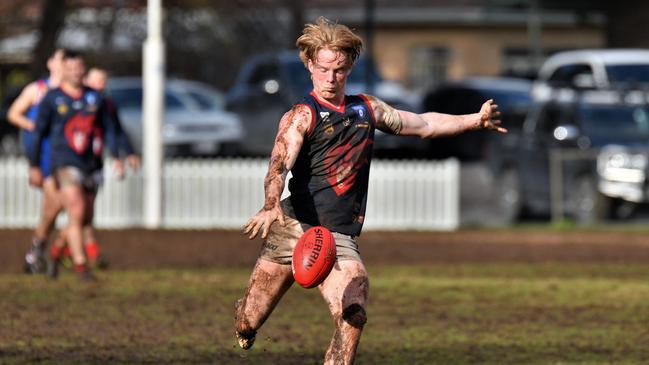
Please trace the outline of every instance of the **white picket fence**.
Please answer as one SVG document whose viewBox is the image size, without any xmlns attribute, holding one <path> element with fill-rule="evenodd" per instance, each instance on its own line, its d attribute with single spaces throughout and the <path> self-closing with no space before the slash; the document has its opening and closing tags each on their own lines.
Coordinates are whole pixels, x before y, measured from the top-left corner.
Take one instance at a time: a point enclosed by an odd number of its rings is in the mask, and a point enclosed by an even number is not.
<svg viewBox="0 0 649 365">
<path fill-rule="evenodd" d="M 263 181 L 267 168 L 267 159 L 166 160 L 163 169 L 163 227 L 168 228 L 204 229 L 211 228 L 239 229 L 246 220 L 259 210 L 263 203 Z M 452 230 L 459 226 L 459 163 L 454 159 L 442 161 L 386 161 L 376 160 L 372 162 L 365 228 L 375 230 Z M 144 177 L 141 173 L 132 173 L 122 181 L 115 180 L 107 160 L 104 183 L 98 195 L 96 204 L 95 225 L 102 228 L 138 227 L 143 225 L 143 209 L 142 198 Z M 27 161 L 21 158 L 0 158 L 0 228 L 22 228 L 35 226 L 40 210 L 40 191 L 27 185 Z M 59 226 L 63 224 L 66 216 L 62 215 L 57 222 Z"/>
</svg>

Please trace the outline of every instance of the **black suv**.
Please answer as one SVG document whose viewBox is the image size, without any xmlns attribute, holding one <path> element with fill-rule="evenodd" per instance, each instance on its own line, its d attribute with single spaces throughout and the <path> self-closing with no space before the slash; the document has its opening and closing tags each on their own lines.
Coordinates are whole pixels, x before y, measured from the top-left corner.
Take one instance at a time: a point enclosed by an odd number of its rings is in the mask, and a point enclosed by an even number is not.
<svg viewBox="0 0 649 365">
<path fill-rule="evenodd" d="M 635 204 L 649 201 L 646 175 L 648 166 L 649 146 L 649 111 L 647 95 L 641 92 L 625 94 L 605 91 L 580 93 L 575 91 L 570 91 L 547 100 L 533 103 L 521 131 L 505 135 L 492 145 L 489 163 L 494 176 L 500 213 L 505 223 L 513 222 L 524 213 L 548 215 L 554 212 L 556 217 L 570 216 L 580 223 L 591 223 L 602 219 L 624 216 Z"/>
<path fill-rule="evenodd" d="M 309 74 L 295 51 L 284 51 L 259 55 L 248 60 L 241 70 L 234 85 L 227 96 L 225 108 L 238 114 L 241 118 L 245 132 L 245 139 L 242 149 L 247 155 L 269 155 L 272 149 L 280 118 L 294 103 L 298 102 L 312 90 L 312 84 Z M 414 111 L 417 99 L 395 83 L 385 81 L 381 78 L 373 64 L 368 63 L 366 58 L 360 57 L 347 80 L 347 94 L 356 94 L 365 92 L 365 73 L 368 67 L 374 86 L 373 94 L 398 109 Z M 374 146 L 375 151 L 396 150 L 407 148 L 413 149 L 423 145 L 420 139 L 415 137 L 400 137 L 387 135 L 377 131 Z"/>
</svg>

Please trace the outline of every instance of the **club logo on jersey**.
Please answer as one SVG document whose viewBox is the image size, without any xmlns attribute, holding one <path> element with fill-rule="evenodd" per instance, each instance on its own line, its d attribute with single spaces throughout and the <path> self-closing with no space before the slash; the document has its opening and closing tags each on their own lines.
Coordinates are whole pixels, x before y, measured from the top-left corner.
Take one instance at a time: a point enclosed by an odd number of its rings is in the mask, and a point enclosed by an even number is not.
<svg viewBox="0 0 649 365">
<path fill-rule="evenodd" d="M 343 120 L 343 124 L 345 127 L 349 127 L 351 125 L 351 121 L 350 118 L 346 118 Z"/>
<path fill-rule="evenodd" d="M 63 103 L 57 105 L 57 110 L 60 115 L 66 115 L 69 110 L 67 104 Z"/>
<path fill-rule="evenodd" d="M 330 113 L 328 112 L 320 112 L 320 117 L 323 121 L 327 121 L 329 117 Z"/>
<path fill-rule="evenodd" d="M 324 133 L 329 136 L 331 136 L 333 134 L 334 130 L 333 125 L 331 124 L 326 124 L 324 128 Z"/>
<path fill-rule="evenodd" d="M 65 129 L 65 136 L 70 148 L 78 154 L 81 154 L 85 152 L 89 146 L 94 126 L 95 114 L 85 115 L 77 113 L 66 122 Z"/>
<path fill-rule="evenodd" d="M 72 108 L 75 110 L 80 110 L 83 106 L 83 102 L 80 100 L 74 100 L 72 104 Z"/>
<path fill-rule="evenodd" d="M 327 171 L 327 179 L 337 196 L 342 195 L 355 185 L 357 172 L 365 165 L 369 163 L 368 155 L 369 153 L 369 147 L 372 143 L 372 139 L 365 139 L 363 142 L 355 146 L 350 143 L 336 147 L 329 151 L 327 155 L 330 166 Z"/>
<path fill-rule="evenodd" d="M 365 110 L 363 106 L 357 105 L 352 107 L 353 110 L 356 111 L 359 116 L 359 117 L 363 118 L 365 113 Z"/>
</svg>

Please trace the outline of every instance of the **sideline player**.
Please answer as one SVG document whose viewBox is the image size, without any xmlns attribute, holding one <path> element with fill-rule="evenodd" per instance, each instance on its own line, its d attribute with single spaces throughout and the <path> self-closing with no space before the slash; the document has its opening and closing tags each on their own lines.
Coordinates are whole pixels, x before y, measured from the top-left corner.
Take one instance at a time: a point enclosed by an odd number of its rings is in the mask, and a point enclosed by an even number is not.
<svg viewBox="0 0 649 365">
<path fill-rule="evenodd" d="M 99 162 L 105 140 L 116 163 L 116 169 L 121 170 L 114 127 L 114 123 L 109 118 L 102 95 L 98 92 L 83 85 L 82 80 L 86 70 L 84 61 L 80 54 L 72 51 L 66 51 L 62 61 L 62 78 L 60 87 L 47 93 L 40 105 L 36 123 L 34 148 L 30 152 L 30 182 L 35 185 L 42 185 L 43 177 L 40 167 L 41 151 L 41 141 L 49 136 L 51 143 L 51 168 L 60 192 L 61 202 L 68 215 L 68 224 L 65 229 L 75 269 L 83 280 L 95 280 L 88 267 L 83 245 L 83 228 L 87 223 L 101 175 Z"/>
<path fill-rule="evenodd" d="M 58 87 L 61 80 L 61 61 L 64 53 L 63 49 L 58 49 L 48 58 L 47 65 L 49 72 L 48 78 L 35 81 L 26 86 L 10 108 L 7 115 L 9 122 L 21 129 L 23 148 L 26 155 L 33 148 L 35 120 L 37 115 L 40 102 L 48 91 Z M 41 215 L 33 234 L 30 247 L 25 256 L 25 267 L 27 272 L 36 273 L 42 272 L 45 268 L 45 251 L 49 235 L 53 229 L 56 218 L 62 207 L 58 195 L 58 191 L 49 166 L 49 141 L 46 137 L 41 144 L 41 168 L 44 178 L 42 189 L 43 193 Z"/>
<path fill-rule="evenodd" d="M 84 85 L 102 93 L 106 107 L 106 111 L 110 117 L 110 121 L 114 123 L 115 134 L 117 139 L 120 155 L 125 155 L 127 165 L 134 170 L 138 170 L 140 166 L 140 160 L 123 130 L 119 119 L 117 105 L 105 92 L 108 78 L 108 74 L 106 70 L 96 67 L 91 67 L 88 71 L 83 81 Z M 94 216 L 94 204 L 89 204 L 89 209 L 87 223 L 83 228 L 84 246 L 89 264 L 94 267 L 102 268 L 109 264 L 101 256 L 101 249 L 97 239 L 95 233 L 92 223 Z M 71 256 L 69 248 L 65 246 L 66 233 L 64 229 L 54 242 L 50 251 L 50 261 L 48 265 L 48 276 L 52 277 L 56 277 L 58 270 L 58 260 Z M 118 163 L 116 173 L 120 179 L 124 177 L 124 172 L 121 168 L 121 164 Z M 103 163 L 102 156 L 98 156 L 99 159 L 98 163 L 100 167 Z"/>
<path fill-rule="evenodd" d="M 292 250 L 301 234 L 310 226 L 321 225 L 332 231 L 337 244 L 337 261 L 328 278 L 318 287 L 334 319 L 335 331 L 325 355 L 325 364 L 353 364 L 362 329 L 367 319 L 365 310 L 369 286 L 367 273 L 359 253 L 355 238 L 360 234 L 364 219 L 374 132 L 376 128 L 387 133 L 431 138 L 452 135 L 482 128 L 505 132 L 498 119 L 500 113 L 492 100 L 485 101 L 478 113 L 466 115 L 450 115 L 430 112 L 419 114 L 394 109 L 379 99 L 369 95 L 345 95 L 346 80 L 362 49 L 362 40 L 345 26 L 319 18 L 316 24 L 307 24 L 302 35 L 296 42 L 301 58 L 311 75 L 314 90 L 281 118 L 265 181 L 265 202 L 263 208 L 247 222 L 243 232 L 253 239 L 259 232 L 265 241 L 251 276 L 244 297 L 237 301 L 235 317 L 236 336 L 240 346 L 246 350 L 253 345 L 256 333 L 293 282 L 291 263 Z M 289 183 L 290 198 L 279 201 L 289 169 L 293 176 Z"/>
</svg>

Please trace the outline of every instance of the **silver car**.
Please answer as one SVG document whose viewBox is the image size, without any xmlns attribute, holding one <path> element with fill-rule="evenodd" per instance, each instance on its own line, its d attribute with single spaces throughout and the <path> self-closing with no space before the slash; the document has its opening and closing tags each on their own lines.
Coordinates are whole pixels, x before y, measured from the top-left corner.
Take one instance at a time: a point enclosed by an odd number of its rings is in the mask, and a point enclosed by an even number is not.
<svg viewBox="0 0 649 365">
<path fill-rule="evenodd" d="M 209 86 L 199 82 L 176 79 L 167 79 L 165 87 L 164 99 L 165 107 L 165 114 L 162 130 L 163 145 L 166 156 L 207 155 L 219 154 L 224 155 L 234 155 L 238 153 L 243 137 L 243 129 L 239 117 L 235 114 L 224 111 L 224 96 L 218 91 Z M 129 77 L 117 77 L 110 79 L 108 85 L 108 93 L 117 104 L 122 125 L 136 152 L 141 153 L 143 140 L 142 106 L 143 94 L 141 78 Z"/>
</svg>

